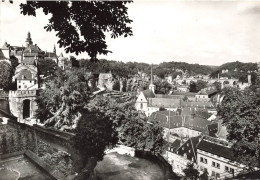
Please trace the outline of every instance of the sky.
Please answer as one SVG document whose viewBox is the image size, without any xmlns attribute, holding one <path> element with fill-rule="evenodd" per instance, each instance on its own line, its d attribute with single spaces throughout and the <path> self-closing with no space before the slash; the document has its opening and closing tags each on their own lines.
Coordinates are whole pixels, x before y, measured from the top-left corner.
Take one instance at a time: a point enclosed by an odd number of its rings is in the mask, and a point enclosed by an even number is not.
<svg viewBox="0 0 260 180">
<path fill-rule="evenodd" d="M 260 62 L 260 1 L 195 1 L 159 0 L 138 0 L 128 5 L 128 9 L 129 17 L 134 21 L 131 25 L 133 32 L 133 36 L 125 38 L 111 39 L 108 35 L 106 39 L 108 47 L 112 52 L 106 56 L 102 55 L 97 57 L 110 60 L 114 60 L 126 62 L 132 61 L 158 64 L 162 62 L 178 61 L 208 65 L 220 65 L 227 62 L 237 61 L 246 62 Z M 25 40 L 29 31 L 30 31 L 33 42 L 37 44 L 44 51 L 52 51 L 55 43 L 58 55 L 62 52 L 64 56 L 68 57 L 74 54 L 66 54 L 63 48 L 59 48 L 57 44 L 58 39 L 55 32 L 48 32 L 43 28 L 48 22 L 49 16 L 44 15 L 41 10 L 37 10 L 37 17 L 21 15 L 19 5 L 23 1 L 16 1 L 12 4 L 8 2 L 0 2 L 0 48 L 6 40 L 9 44 L 18 46 L 25 45 Z M 89 58 L 85 52 L 77 56 L 77 58 Z"/>
</svg>

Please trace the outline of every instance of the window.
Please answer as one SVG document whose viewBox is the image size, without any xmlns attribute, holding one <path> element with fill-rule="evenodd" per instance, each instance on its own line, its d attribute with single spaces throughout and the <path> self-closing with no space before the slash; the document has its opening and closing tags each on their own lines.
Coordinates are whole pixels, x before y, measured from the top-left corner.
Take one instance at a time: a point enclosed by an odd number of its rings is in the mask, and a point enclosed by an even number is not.
<svg viewBox="0 0 260 180">
<path fill-rule="evenodd" d="M 212 171 L 212 176 L 215 176 L 215 173 L 216 172 Z"/>
<path fill-rule="evenodd" d="M 140 104 L 140 109 L 143 109 L 143 103 Z"/>
<path fill-rule="evenodd" d="M 225 166 L 225 171 L 229 171 L 229 167 Z"/>
<path fill-rule="evenodd" d="M 219 170 L 220 168 L 220 164 L 218 163 L 217 162 L 216 166 Z"/>
<path fill-rule="evenodd" d="M 18 82 L 19 83 L 21 83 L 20 79 Z"/>
<path fill-rule="evenodd" d="M 27 85 L 24 85 L 24 88 L 27 88 Z"/>
<path fill-rule="evenodd" d="M 207 164 L 207 159 L 201 157 L 200 160 L 200 162 Z"/>
<path fill-rule="evenodd" d="M 220 178 L 220 174 L 218 173 L 216 173 L 216 178 Z"/>
<path fill-rule="evenodd" d="M 218 168 L 219 169 L 220 168 L 220 164 L 213 161 L 212 162 L 212 166 Z"/>
<path fill-rule="evenodd" d="M 18 89 L 22 88 L 20 87 L 22 86 L 18 86 Z"/>
</svg>

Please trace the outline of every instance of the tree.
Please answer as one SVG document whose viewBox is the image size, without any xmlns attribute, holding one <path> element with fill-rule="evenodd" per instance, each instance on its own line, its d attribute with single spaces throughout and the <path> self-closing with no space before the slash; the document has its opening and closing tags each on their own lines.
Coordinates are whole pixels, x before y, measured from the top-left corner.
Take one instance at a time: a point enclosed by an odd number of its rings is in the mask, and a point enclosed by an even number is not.
<svg viewBox="0 0 260 180">
<path fill-rule="evenodd" d="M 191 81 L 190 84 L 190 92 L 197 92 L 196 85 L 197 84 L 193 81 Z"/>
<path fill-rule="evenodd" d="M 0 88 L 3 88 L 4 90 L 8 90 L 12 82 L 12 77 L 14 73 L 14 71 L 11 65 L 6 61 L 0 61 Z"/>
<path fill-rule="evenodd" d="M 1 144 L 2 148 L 2 153 L 4 154 L 8 153 L 8 149 L 7 142 L 6 132 L 5 131 L 2 135 L 2 140 Z"/>
<path fill-rule="evenodd" d="M 118 91 L 120 90 L 120 83 L 117 79 L 113 85 L 112 89 Z"/>
<path fill-rule="evenodd" d="M 39 59 L 38 62 L 38 74 L 43 76 L 46 77 L 52 77 L 59 68 L 56 62 L 51 59 Z"/>
<path fill-rule="evenodd" d="M 220 106 L 217 107 L 218 115 L 223 119 L 223 123 L 227 128 L 228 134 L 227 138 L 233 145 L 232 147 L 236 160 L 251 167 L 257 165 L 257 161 L 260 161 L 259 154 L 259 131 L 260 127 L 259 123 L 260 117 L 260 94 L 258 90 L 253 90 L 252 88 L 248 88 L 243 91 L 233 87 L 228 87 L 223 90 L 224 98 Z"/>
<path fill-rule="evenodd" d="M 89 106 L 98 110 L 105 113 L 106 116 L 113 122 L 113 126 L 116 130 L 118 134 L 119 142 L 122 144 L 142 150 L 146 149 L 151 151 L 155 153 L 163 151 L 163 130 L 158 123 L 151 124 L 147 123 L 147 118 L 144 114 L 137 112 L 134 105 L 135 103 L 135 95 L 130 96 L 112 97 L 108 97 L 98 96 L 89 102 Z"/>
<path fill-rule="evenodd" d="M 15 71 L 15 69 L 19 64 L 18 60 L 15 56 L 11 55 L 9 61 L 10 59 L 12 67 Z"/>
<path fill-rule="evenodd" d="M 221 83 L 217 81 L 216 80 L 213 84 L 213 85 L 216 89 L 219 94 L 221 91 Z"/>
<path fill-rule="evenodd" d="M 97 54 L 103 54 L 105 55 L 110 52 L 107 48 L 107 45 L 105 39 L 106 37 L 105 32 L 111 32 L 111 38 L 116 38 L 119 36 L 127 37 L 132 35 L 132 29 L 128 26 L 132 21 L 128 17 L 126 4 L 131 1 L 116 2 L 114 1 L 107 2 L 99 1 L 57 1 L 53 2 L 33 1 L 27 1 L 26 3 L 20 5 L 22 15 L 31 15 L 36 16 L 36 9 L 42 9 L 46 16 L 50 13 L 51 17 L 48 24 L 44 27 L 48 32 L 53 30 L 57 32 L 58 42 L 59 46 L 65 48 L 66 53 L 74 53 L 78 54 L 86 51 L 91 58 L 91 60 L 96 60 Z"/>
<path fill-rule="evenodd" d="M 82 76 L 84 72 L 73 70 L 72 71 L 68 71 L 61 73 L 55 75 L 53 79 L 46 82 L 46 88 L 39 93 L 37 97 L 36 101 L 38 105 L 38 108 L 36 112 L 36 117 L 42 121 L 46 126 L 54 126 L 55 128 L 65 130 L 73 129 L 76 125 L 80 117 L 82 116 L 81 111 L 84 107 L 89 101 L 91 91 L 90 91 L 87 81 L 82 81 L 80 77 Z"/>
<path fill-rule="evenodd" d="M 194 164 L 192 163 L 188 163 L 187 166 L 183 171 L 184 172 L 187 179 L 192 180 L 197 180 L 199 178 L 199 174 L 198 170 L 194 168 Z"/>
<path fill-rule="evenodd" d="M 209 176 L 209 174 L 206 168 L 205 168 L 203 172 L 200 176 L 200 180 L 208 180 L 209 178 L 208 174 Z"/>
<path fill-rule="evenodd" d="M 83 114 L 80 119 L 78 123 L 75 131 L 76 135 L 73 140 L 74 144 L 75 142 L 75 147 L 80 150 L 82 154 L 86 155 L 86 160 L 91 157 L 95 157 L 99 160 L 103 160 L 102 159 L 105 154 L 106 149 L 114 147 L 118 141 L 117 133 L 113 127 L 113 122 L 106 116 L 104 112 L 101 112 L 97 110 L 93 110 L 93 109 L 90 111 L 86 109 L 82 114 Z"/>
<path fill-rule="evenodd" d="M 196 90 L 197 92 L 201 90 L 202 89 L 206 88 L 207 86 L 207 82 L 202 80 L 198 80 L 196 84 Z"/>
</svg>

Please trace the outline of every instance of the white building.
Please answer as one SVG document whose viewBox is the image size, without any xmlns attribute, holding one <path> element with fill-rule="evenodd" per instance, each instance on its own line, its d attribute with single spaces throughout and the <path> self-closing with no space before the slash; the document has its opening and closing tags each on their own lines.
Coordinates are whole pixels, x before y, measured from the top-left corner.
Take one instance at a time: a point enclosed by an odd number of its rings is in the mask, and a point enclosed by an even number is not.
<svg viewBox="0 0 260 180">
<path fill-rule="evenodd" d="M 200 170 L 202 171 L 206 168 L 210 176 L 212 176 L 218 179 L 232 178 L 241 172 L 245 166 L 236 162 L 232 152 L 231 145 L 231 144 L 226 141 L 220 139 L 207 136 L 204 136 L 197 146 L 197 163 Z"/>
</svg>

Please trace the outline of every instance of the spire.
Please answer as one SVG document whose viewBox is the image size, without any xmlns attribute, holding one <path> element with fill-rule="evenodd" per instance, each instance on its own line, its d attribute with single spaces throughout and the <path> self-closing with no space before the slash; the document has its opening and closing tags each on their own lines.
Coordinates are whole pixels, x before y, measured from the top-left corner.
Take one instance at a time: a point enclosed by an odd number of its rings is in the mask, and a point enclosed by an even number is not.
<svg viewBox="0 0 260 180">
<path fill-rule="evenodd" d="M 56 47 L 54 43 L 54 46 L 53 53 L 57 54 L 56 53 Z"/>
<path fill-rule="evenodd" d="M 152 72 L 153 68 L 153 63 L 151 66 L 151 84 L 153 84 L 153 70 Z"/>
<path fill-rule="evenodd" d="M 27 48 L 30 44 L 31 45 L 34 43 L 32 41 L 30 32 L 28 32 L 27 37 L 25 43 L 26 41 Z"/>
<path fill-rule="evenodd" d="M 155 85 L 153 83 L 153 71 L 152 73 L 153 66 L 151 66 L 151 84 L 149 86 L 149 90 L 151 90 L 154 94 L 155 92 Z"/>
</svg>

